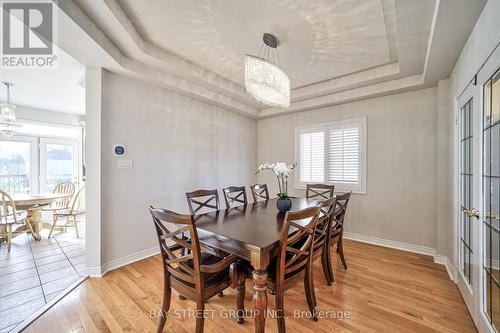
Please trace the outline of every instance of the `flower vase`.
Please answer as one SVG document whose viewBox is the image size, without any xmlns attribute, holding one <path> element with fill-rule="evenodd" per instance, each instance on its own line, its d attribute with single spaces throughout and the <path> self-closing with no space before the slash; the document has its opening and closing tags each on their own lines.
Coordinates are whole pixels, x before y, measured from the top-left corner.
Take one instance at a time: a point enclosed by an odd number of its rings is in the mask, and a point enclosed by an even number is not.
<svg viewBox="0 0 500 333">
<path fill-rule="evenodd" d="M 290 210 L 292 206 L 292 203 L 290 199 L 289 198 L 283 199 L 278 198 L 276 202 L 276 206 L 279 211 L 279 212 L 284 213 Z"/>
</svg>

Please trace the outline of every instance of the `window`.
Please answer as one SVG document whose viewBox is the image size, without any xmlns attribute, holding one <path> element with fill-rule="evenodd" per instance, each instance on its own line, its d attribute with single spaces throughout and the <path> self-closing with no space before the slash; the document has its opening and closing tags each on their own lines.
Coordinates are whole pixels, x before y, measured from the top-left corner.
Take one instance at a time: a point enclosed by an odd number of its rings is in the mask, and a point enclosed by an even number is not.
<svg viewBox="0 0 500 333">
<path fill-rule="evenodd" d="M 295 178 L 296 188 L 305 188 L 306 183 L 333 183 L 338 191 L 352 191 L 358 193 L 365 193 L 366 189 L 365 153 L 366 123 L 366 118 L 360 118 L 332 123 L 296 128 L 296 153 L 298 165 L 298 171 Z"/>
<path fill-rule="evenodd" d="M 23 126 L 19 133 L 10 138 L 0 137 L 0 189 L 13 195 L 24 194 L 51 192 L 58 183 L 67 181 L 79 182 L 81 173 L 79 165 L 81 160 L 80 143 L 80 131 L 79 127 L 60 126 L 38 123 L 23 122 Z"/>
</svg>

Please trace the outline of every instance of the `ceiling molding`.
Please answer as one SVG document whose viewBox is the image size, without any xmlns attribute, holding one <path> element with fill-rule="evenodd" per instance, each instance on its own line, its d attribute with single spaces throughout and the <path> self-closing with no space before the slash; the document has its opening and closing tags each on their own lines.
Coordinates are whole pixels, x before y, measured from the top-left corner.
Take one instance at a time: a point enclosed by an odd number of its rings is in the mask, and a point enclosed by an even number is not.
<svg viewBox="0 0 500 333">
<path fill-rule="evenodd" d="M 253 118 L 264 117 L 296 112 L 413 89 L 436 85 L 438 81 L 448 77 L 455 61 L 486 0 L 479 0 L 473 5 L 467 0 L 459 0 L 461 9 L 460 18 L 466 21 L 465 27 L 454 28 L 461 23 L 450 20 L 456 10 L 452 0 L 385 0 L 379 0 L 385 25 L 388 53 L 388 63 L 350 73 L 292 89 L 290 109 L 284 110 L 264 107 L 249 97 L 243 86 L 226 77 L 186 59 L 183 55 L 174 53 L 147 40 L 143 29 L 134 25 L 133 21 L 116 0 L 77 0 L 57 2 L 63 11 L 103 49 L 108 58 L 101 67 L 121 74 L 168 89 Z M 454 46 L 448 49 L 443 41 L 453 40 Z M 449 59 L 449 66 L 444 66 Z"/>
</svg>

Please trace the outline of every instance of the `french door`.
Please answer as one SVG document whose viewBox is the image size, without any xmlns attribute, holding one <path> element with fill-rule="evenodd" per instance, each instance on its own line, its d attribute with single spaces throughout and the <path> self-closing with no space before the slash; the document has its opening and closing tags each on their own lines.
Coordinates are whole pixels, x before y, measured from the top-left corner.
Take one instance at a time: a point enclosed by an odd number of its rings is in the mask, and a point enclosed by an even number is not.
<svg viewBox="0 0 500 333">
<path fill-rule="evenodd" d="M 480 89 L 474 85 L 470 85 L 457 101 L 457 128 L 456 132 L 458 160 L 457 199 L 458 242 L 457 246 L 458 252 L 458 265 L 457 284 L 469 311 L 477 327 L 477 320 L 479 312 L 480 297 L 482 288 L 480 258 L 481 253 L 480 224 L 479 220 L 480 216 L 481 176 L 481 136 Z"/>
<path fill-rule="evenodd" d="M 500 90 L 500 68 L 488 80 L 484 86 L 483 102 L 483 179 L 484 215 L 482 221 L 484 232 L 484 253 L 482 263 L 482 267 L 484 283 L 483 298 L 483 312 L 491 326 L 498 332 L 500 328 Z"/>
<path fill-rule="evenodd" d="M 457 159 L 455 164 L 457 172 L 455 191 L 457 220 L 456 234 L 457 284 L 469 311 L 479 332 L 500 332 L 500 68 L 500 50 L 498 50 L 482 68 L 475 78 L 475 84 L 471 84 L 457 101 L 456 110 L 457 127 L 455 133 Z"/>
</svg>

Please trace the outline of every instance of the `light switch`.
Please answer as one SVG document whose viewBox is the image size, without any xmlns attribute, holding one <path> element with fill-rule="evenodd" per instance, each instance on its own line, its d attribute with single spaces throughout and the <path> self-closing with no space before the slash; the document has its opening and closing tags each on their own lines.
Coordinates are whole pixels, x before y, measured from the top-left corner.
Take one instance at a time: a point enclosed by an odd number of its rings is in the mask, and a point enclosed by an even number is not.
<svg viewBox="0 0 500 333">
<path fill-rule="evenodd" d="M 133 167 L 133 160 L 129 159 L 118 159 L 118 169 L 132 169 Z"/>
</svg>

